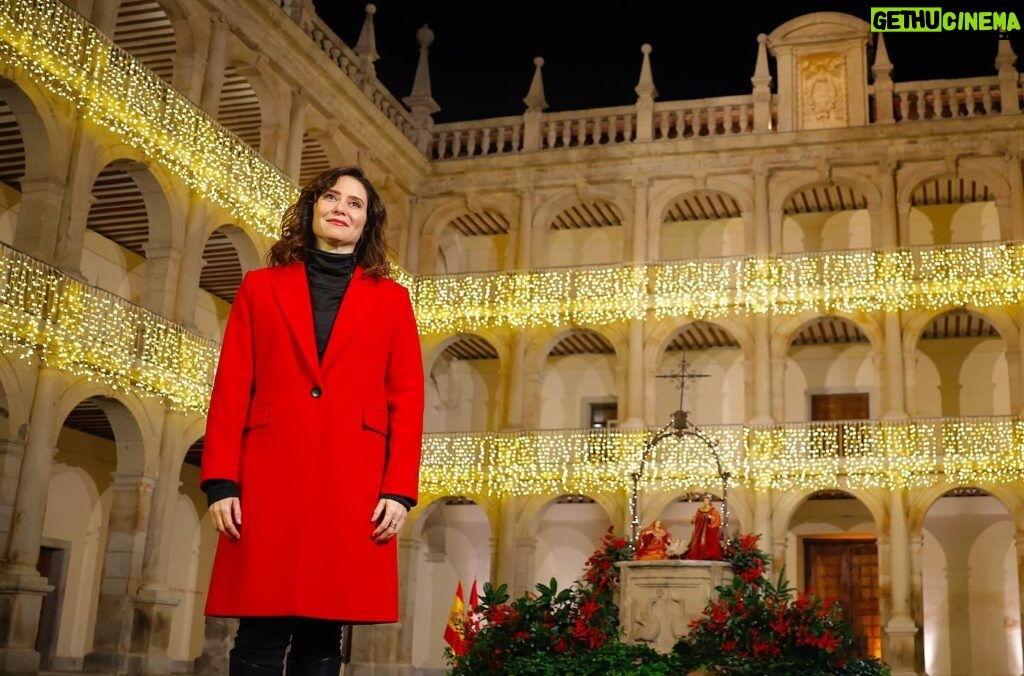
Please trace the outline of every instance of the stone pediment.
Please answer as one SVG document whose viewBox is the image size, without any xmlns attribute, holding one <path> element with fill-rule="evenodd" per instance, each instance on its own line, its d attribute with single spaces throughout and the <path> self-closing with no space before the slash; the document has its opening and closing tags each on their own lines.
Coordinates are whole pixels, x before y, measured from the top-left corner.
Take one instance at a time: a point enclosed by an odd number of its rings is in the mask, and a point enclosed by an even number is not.
<svg viewBox="0 0 1024 676">
<path fill-rule="evenodd" d="M 868 124 L 868 104 L 866 46 L 871 34 L 869 24 L 859 18 L 836 12 L 820 12 L 800 16 L 781 25 L 768 36 L 767 45 L 777 62 L 778 83 L 777 114 L 779 131 L 841 128 Z"/>
</svg>

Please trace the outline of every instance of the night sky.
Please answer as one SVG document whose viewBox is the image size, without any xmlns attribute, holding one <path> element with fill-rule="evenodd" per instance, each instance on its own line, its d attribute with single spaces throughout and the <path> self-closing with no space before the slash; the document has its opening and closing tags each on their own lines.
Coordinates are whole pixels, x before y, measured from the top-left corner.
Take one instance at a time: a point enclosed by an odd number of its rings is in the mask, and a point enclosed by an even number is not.
<svg viewBox="0 0 1024 676">
<path fill-rule="evenodd" d="M 433 94 L 441 109 L 434 121 L 441 122 L 522 114 L 536 55 L 546 59 L 543 71 L 548 112 L 633 104 L 642 55 L 639 48 L 645 42 L 653 45 L 652 64 L 659 102 L 750 93 L 759 33 L 769 33 L 787 20 L 812 11 L 841 11 L 869 21 L 871 3 L 809 1 L 764 3 L 662 1 L 625 3 L 619 11 L 603 3 L 554 0 L 504 3 L 427 0 L 376 0 L 375 28 L 380 59 L 376 64 L 379 79 L 400 99 L 410 93 L 418 56 L 416 30 L 426 22 L 435 33 L 435 42 L 429 49 Z M 996 33 L 978 32 L 945 32 L 941 33 L 887 33 L 886 39 L 895 81 L 995 75 Z M 319 14 L 349 46 L 355 46 L 365 15 L 363 2 L 314 0 Z M 940 5 L 944 11 L 1014 11 L 1024 24 L 1024 0 L 1013 2 L 948 2 Z M 1010 39 L 1016 53 L 1024 55 L 1024 30 Z M 906 6 L 895 3 L 875 3 L 879 6 Z"/>
</svg>

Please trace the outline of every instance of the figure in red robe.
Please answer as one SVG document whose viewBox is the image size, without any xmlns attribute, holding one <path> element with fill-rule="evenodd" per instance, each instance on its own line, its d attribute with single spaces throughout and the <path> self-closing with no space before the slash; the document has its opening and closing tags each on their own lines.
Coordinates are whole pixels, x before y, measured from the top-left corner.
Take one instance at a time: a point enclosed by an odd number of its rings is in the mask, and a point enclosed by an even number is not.
<svg viewBox="0 0 1024 676">
<path fill-rule="evenodd" d="M 701 505 L 691 519 L 694 527 L 689 546 L 683 558 L 691 560 L 719 560 L 723 558 L 723 552 L 721 546 L 721 515 L 711 503 L 712 498 L 710 494 L 705 494 Z"/>
</svg>

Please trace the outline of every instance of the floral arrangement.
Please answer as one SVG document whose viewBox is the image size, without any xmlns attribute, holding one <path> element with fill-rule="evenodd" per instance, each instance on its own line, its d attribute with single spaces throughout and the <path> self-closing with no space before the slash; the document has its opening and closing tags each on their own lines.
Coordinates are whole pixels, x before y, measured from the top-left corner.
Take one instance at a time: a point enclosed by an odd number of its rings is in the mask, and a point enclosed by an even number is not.
<svg viewBox="0 0 1024 676">
<path fill-rule="evenodd" d="M 663 655 L 644 645 L 622 644 L 614 595 L 620 581 L 616 562 L 633 559 L 634 546 L 609 530 L 587 562 L 583 577 L 568 589 L 558 589 L 556 581 L 536 586 L 536 591 L 510 601 L 507 587 L 486 584 L 478 606 L 470 610 L 462 627 L 466 651 L 459 656 L 446 649 L 452 676 L 496 675 L 501 676 L 662 676 L 698 673 L 708 675 L 806 675 L 885 676 L 890 670 L 874 658 L 863 659 L 856 656 L 852 634 L 842 619 L 839 605 L 802 592 L 795 598 L 782 573 L 774 584 L 764 576 L 770 557 L 757 547 L 758 535 L 732 536 L 723 551 L 735 574 L 731 585 L 718 588 L 719 597 L 709 602 L 701 617 L 692 623 L 690 633 L 678 642 L 672 654 Z"/>
<path fill-rule="evenodd" d="M 510 602 L 506 584 L 496 588 L 486 583 L 478 607 L 471 610 L 463 628 L 465 653 L 457 656 L 449 649 L 446 654 L 454 676 L 485 674 L 513 674 L 517 676 L 553 674 L 608 674 L 609 666 L 624 661 L 636 670 L 617 673 L 670 673 L 647 670 L 651 661 L 667 660 L 644 646 L 625 646 L 619 642 L 618 608 L 614 602 L 614 594 L 619 582 L 619 573 L 614 564 L 619 561 L 631 560 L 634 552 L 633 545 L 609 529 L 599 547 L 587 561 L 583 577 L 571 587 L 559 590 L 553 578 L 549 585 L 538 584 L 535 591 Z"/>
<path fill-rule="evenodd" d="M 677 643 L 675 651 L 682 663 L 683 673 L 700 669 L 715 674 L 814 674 L 880 675 L 889 673 L 888 668 L 873 658 L 862 658 L 857 655 L 852 631 L 842 618 L 842 609 L 838 602 L 802 592 L 795 599 L 782 571 L 774 584 L 764 576 L 769 556 L 757 547 L 759 535 L 734 535 L 727 543 L 723 553 L 735 572 L 732 585 L 718 588 L 719 598 L 711 600 L 700 618 L 691 623 L 690 633 Z"/>
</svg>

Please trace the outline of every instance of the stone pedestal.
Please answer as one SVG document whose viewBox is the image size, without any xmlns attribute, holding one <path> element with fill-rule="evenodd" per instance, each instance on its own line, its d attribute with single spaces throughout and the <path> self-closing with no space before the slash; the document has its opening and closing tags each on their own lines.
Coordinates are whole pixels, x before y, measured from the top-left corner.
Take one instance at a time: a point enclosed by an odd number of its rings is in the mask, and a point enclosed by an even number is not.
<svg viewBox="0 0 1024 676">
<path fill-rule="evenodd" d="M 710 599 L 716 595 L 715 588 L 731 582 L 733 573 L 728 563 L 720 561 L 665 560 L 661 561 L 630 561 L 618 563 L 621 573 L 619 600 L 620 621 L 626 643 L 644 643 L 662 653 L 669 653 L 677 641 L 688 633 L 690 623 L 700 616 Z"/>
<path fill-rule="evenodd" d="M 134 599 L 134 613 L 128 660 L 128 669 L 130 673 L 158 674 L 171 674 L 172 666 L 168 651 L 173 610 L 180 602 L 177 596 L 164 589 L 142 587 Z"/>
<path fill-rule="evenodd" d="M 10 567 L 0 575 L 0 674 L 36 674 L 39 670 L 40 656 L 35 647 L 42 597 L 54 589 L 33 569 Z"/>
</svg>

